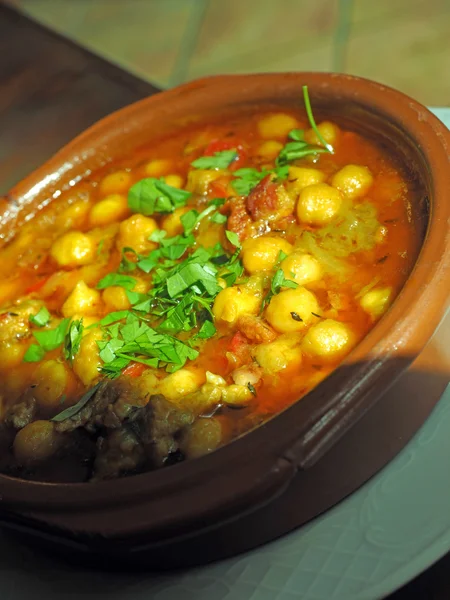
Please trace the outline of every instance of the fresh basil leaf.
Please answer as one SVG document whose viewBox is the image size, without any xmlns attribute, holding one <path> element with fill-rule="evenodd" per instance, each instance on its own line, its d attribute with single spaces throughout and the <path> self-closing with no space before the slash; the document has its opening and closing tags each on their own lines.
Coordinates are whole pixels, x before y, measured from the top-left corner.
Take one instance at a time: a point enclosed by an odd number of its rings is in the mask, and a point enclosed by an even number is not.
<svg viewBox="0 0 450 600">
<path fill-rule="evenodd" d="M 226 150 L 218 152 L 211 156 L 204 156 L 199 158 L 195 160 L 191 163 L 194 168 L 203 169 L 225 169 L 236 159 L 238 155 L 236 150 Z"/>
<path fill-rule="evenodd" d="M 23 362 L 38 362 L 42 360 L 46 353 L 43 347 L 36 344 L 31 344 L 28 348 L 23 358 Z"/>
<path fill-rule="evenodd" d="M 130 276 L 117 273 L 110 273 L 100 280 L 97 284 L 97 289 L 104 289 L 109 287 L 116 286 L 122 287 L 127 290 L 131 290 L 136 286 L 137 280 Z"/>
<path fill-rule="evenodd" d="M 75 320 L 71 322 L 68 330 L 65 336 L 64 343 L 64 356 L 71 364 L 75 356 L 78 352 L 82 338 L 84 328 L 83 323 L 83 319 Z"/>
<path fill-rule="evenodd" d="M 38 312 L 36 315 L 30 315 L 29 320 L 32 324 L 38 327 L 43 327 L 49 323 L 51 316 L 49 312 L 45 306 L 43 306 Z"/>
</svg>

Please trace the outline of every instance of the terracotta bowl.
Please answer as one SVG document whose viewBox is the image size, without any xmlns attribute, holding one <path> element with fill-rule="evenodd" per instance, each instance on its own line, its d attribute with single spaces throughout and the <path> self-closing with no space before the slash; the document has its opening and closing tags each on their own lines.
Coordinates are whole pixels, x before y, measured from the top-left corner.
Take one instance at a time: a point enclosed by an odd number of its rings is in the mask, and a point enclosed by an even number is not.
<svg viewBox="0 0 450 600">
<path fill-rule="evenodd" d="M 0 200 L 0 239 L 7 240 L 9 231 L 22 223 L 28 210 L 51 201 L 55 193 L 109 161 L 195 120 L 202 122 L 219 114 L 269 107 L 292 107 L 301 103 L 301 86 L 307 83 L 316 113 L 375 138 L 393 152 L 414 183 L 417 199 L 414 208 L 424 241 L 417 261 L 393 307 L 339 368 L 307 396 L 264 425 L 210 455 L 161 470 L 114 481 L 91 484 L 53 484 L 29 482 L 0 475 L 0 519 L 4 525 L 20 530 L 51 546 L 109 559 L 118 558 L 122 564 L 144 564 L 157 567 L 186 565 L 243 550 L 284 533 L 337 502 L 380 468 L 402 445 L 388 442 L 387 433 L 406 442 L 430 411 L 417 408 L 417 419 L 401 398 L 380 410 L 382 395 L 417 356 L 438 325 L 448 304 L 450 255 L 450 134 L 443 124 L 424 107 L 403 94 L 373 82 L 345 75 L 301 73 L 214 77 L 196 81 L 149 98 L 118 111 L 91 127 Z M 359 453 L 369 437 L 373 446 L 355 471 L 350 456 Z"/>
</svg>

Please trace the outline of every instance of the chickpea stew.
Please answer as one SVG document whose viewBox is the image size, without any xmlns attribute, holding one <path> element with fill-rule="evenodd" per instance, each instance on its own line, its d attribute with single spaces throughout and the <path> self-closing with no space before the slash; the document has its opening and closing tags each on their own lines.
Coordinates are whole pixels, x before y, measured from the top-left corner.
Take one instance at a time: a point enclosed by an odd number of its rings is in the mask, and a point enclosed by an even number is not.
<svg viewBox="0 0 450 600">
<path fill-rule="evenodd" d="M 417 257 L 419 241 L 411 207 L 413 191 L 399 166 L 383 149 L 356 132 L 344 130 L 331 120 L 315 124 L 306 88 L 304 111 L 267 111 L 187 128 L 89 176 L 61 194 L 24 224 L 0 251 L 0 471 L 14 476 L 43 481 L 96 481 L 141 472 L 206 454 L 265 421 L 298 400 L 329 375 L 384 314 L 403 285 Z"/>
</svg>

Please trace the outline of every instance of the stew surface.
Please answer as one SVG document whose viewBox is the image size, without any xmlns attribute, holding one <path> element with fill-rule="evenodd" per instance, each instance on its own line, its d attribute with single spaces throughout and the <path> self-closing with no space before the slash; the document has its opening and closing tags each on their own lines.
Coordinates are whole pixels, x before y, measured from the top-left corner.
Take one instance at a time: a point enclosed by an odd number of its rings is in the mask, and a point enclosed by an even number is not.
<svg viewBox="0 0 450 600">
<path fill-rule="evenodd" d="M 301 111 L 258 113 L 185 129 L 99 171 L 65 191 L 23 225 L 0 251 L 0 471 L 25 478 L 52 481 L 95 481 L 148 470 L 204 455 L 268 419 L 302 397 L 334 369 L 390 306 L 416 260 L 419 244 L 411 207 L 413 191 L 400 169 L 385 151 L 354 131 L 344 131 L 331 121 L 316 123 Z"/>
</svg>

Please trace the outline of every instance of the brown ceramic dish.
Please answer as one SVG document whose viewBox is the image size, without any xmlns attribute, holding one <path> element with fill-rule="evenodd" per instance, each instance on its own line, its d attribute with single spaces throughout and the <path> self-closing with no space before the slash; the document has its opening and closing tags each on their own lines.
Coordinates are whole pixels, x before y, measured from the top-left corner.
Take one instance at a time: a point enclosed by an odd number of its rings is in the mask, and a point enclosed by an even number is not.
<svg viewBox="0 0 450 600">
<path fill-rule="evenodd" d="M 395 406 L 377 412 L 376 402 L 421 351 L 441 320 L 447 304 L 450 263 L 450 132 L 426 108 L 400 93 L 370 81 L 343 75 L 302 73 L 217 77 L 197 81 L 157 95 L 114 113 L 85 132 L 0 200 L 0 239 L 6 239 L 12 227 L 20 226 L 27 211 L 50 200 L 54 192 L 104 164 L 165 133 L 169 133 L 190 119 L 207 120 L 209 116 L 267 105 L 292 106 L 299 102 L 301 85 L 307 84 L 318 115 L 331 115 L 334 121 L 372 136 L 395 152 L 422 193 L 422 200 L 414 209 L 423 222 L 424 240 L 417 263 L 390 311 L 330 377 L 303 399 L 261 427 L 206 457 L 165 469 L 120 480 L 91 484 L 50 484 L 24 481 L 0 475 L 0 516 L 4 523 L 60 545 L 108 557 L 129 556 L 129 563 L 138 563 L 143 555 L 153 566 L 189 564 L 250 547 L 284 532 L 331 506 L 388 460 L 382 441 L 387 418 L 395 419 L 401 432 L 403 413 Z M 362 418 L 370 432 L 371 416 L 379 444 L 372 444 L 372 451 L 385 457 L 353 478 L 352 489 L 342 483 L 350 478 L 332 447 L 344 435 L 353 445 L 346 450 L 359 452 L 358 435 L 347 431 Z M 233 544 L 224 532 L 238 521 L 242 542 Z M 314 477 L 321 463 L 329 465 L 318 479 Z M 279 514 L 288 507 L 282 500 L 289 497 L 291 514 Z M 408 437 L 422 421 L 415 420 Z M 220 551 L 209 544 L 224 544 Z"/>
</svg>

